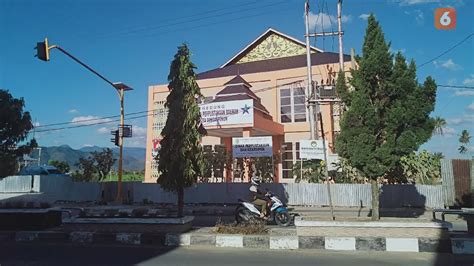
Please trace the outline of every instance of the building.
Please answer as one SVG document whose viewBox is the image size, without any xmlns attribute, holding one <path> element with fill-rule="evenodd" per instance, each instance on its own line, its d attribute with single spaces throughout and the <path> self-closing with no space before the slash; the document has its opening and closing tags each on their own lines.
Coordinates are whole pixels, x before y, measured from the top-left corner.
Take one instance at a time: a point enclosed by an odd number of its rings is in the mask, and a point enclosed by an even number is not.
<svg viewBox="0 0 474 266">
<path fill-rule="evenodd" d="M 305 43 L 273 29 L 269 29 L 220 67 L 198 74 L 197 81 L 204 96 L 201 107 L 203 122 L 209 134 L 202 140 L 205 150 L 215 150 L 219 147 L 226 150 L 228 155 L 232 153 L 232 140 L 238 137 L 271 136 L 271 145 L 273 154 L 272 167 L 274 171 L 273 182 L 294 183 L 293 166 L 300 161 L 299 154 L 299 141 L 310 137 L 309 114 L 306 101 L 307 73 L 306 48 Z M 324 130 L 329 149 L 330 160 L 337 158 L 334 149 L 334 140 L 340 130 L 339 125 L 341 106 L 338 102 L 334 84 L 336 75 L 339 71 L 339 54 L 330 52 L 326 52 L 311 46 L 311 55 L 313 80 L 321 98 L 327 100 L 320 103 Z M 168 92 L 167 84 L 149 86 L 148 108 L 156 111 L 148 118 L 147 133 L 147 147 L 145 173 L 145 182 L 155 182 L 158 176 L 156 163 L 153 159 L 158 152 L 161 130 L 165 125 L 167 113 L 164 105 Z M 248 176 L 240 178 L 236 177 L 235 160 L 226 163 L 224 174 L 213 181 L 248 181 Z M 347 72 L 352 65 L 350 56 L 344 55 L 344 68 Z M 321 137 L 321 127 L 317 125 L 317 134 Z"/>
</svg>

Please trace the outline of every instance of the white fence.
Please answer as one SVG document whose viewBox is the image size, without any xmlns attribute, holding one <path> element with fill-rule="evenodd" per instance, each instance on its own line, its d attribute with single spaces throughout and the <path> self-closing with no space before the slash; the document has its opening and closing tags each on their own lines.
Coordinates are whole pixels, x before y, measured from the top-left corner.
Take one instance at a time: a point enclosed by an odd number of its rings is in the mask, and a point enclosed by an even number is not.
<svg viewBox="0 0 474 266">
<path fill-rule="evenodd" d="M 18 193 L 23 192 L 22 198 L 53 202 L 58 201 L 97 201 L 101 199 L 111 200 L 115 198 L 117 186 L 116 182 L 97 183 L 73 182 L 69 177 L 61 176 L 19 176 L 3 178 L 0 182 L 0 195 L 14 192 Z M 440 208 L 444 206 L 443 189 L 441 185 L 381 185 L 380 206 L 384 208 L 393 208 L 410 206 L 415 207 Z M 239 199 L 247 199 L 249 195 L 249 184 L 241 183 L 209 183 L 205 184 L 198 184 L 185 190 L 185 202 L 200 204 L 228 204 L 237 203 Z M 307 205 L 320 206 L 329 205 L 327 185 L 321 184 L 314 184 L 300 183 L 298 184 L 266 184 L 262 186 L 272 191 L 289 205 Z M 355 184 L 331 184 L 331 193 L 333 204 L 340 207 L 358 207 L 371 205 L 371 185 Z M 123 198 L 131 198 L 135 202 L 141 202 L 146 199 L 157 203 L 176 203 L 176 194 L 164 191 L 159 184 L 135 182 L 123 182 Z"/>
</svg>

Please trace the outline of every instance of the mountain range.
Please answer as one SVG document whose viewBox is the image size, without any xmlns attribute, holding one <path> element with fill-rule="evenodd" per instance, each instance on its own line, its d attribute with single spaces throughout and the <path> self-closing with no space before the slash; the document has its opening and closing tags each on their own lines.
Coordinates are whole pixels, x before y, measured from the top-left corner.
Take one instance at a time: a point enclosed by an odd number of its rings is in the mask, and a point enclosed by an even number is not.
<svg viewBox="0 0 474 266">
<path fill-rule="evenodd" d="M 40 165 L 47 164 L 49 160 L 55 160 L 67 162 L 72 170 L 77 169 L 76 165 L 79 161 L 80 158 L 89 156 L 91 152 L 97 151 L 101 151 L 105 148 L 96 146 L 84 147 L 78 150 L 74 149 L 67 145 L 60 145 L 62 146 L 41 147 L 41 154 Z M 146 148 L 128 147 L 124 147 L 123 167 L 125 171 L 143 171 L 145 167 Z M 117 169 L 118 165 L 119 149 L 115 147 L 112 149 L 114 156 L 117 160 L 115 163 L 114 168 Z"/>
</svg>

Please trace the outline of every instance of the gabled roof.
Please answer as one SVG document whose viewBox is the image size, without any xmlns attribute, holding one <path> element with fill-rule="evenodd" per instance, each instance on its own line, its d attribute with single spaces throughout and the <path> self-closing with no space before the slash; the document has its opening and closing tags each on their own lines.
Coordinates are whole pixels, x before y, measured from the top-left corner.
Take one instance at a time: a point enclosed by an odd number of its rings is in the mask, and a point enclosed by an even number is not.
<svg viewBox="0 0 474 266">
<path fill-rule="evenodd" d="M 244 79 L 239 75 L 236 76 L 229 81 L 225 83 L 226 87 L 217 93 L 216 96 L 212 102 L 220 102 L 225 101 L 240 100 L 251 99 L 253 100 L 255 109 L 261 112 L 265 115 L 269 115 L 269 112 L 261 102 L 261 99 L 250 89 L 251 85 Z"/>
<path fill-rule="evenodd" d="M 292 37 L 271 28 L 269 28 L 269 29 L 259 36 L 252 42 L 234 56 L 224 64 L 219 68 L 221 68 L 225 67 L 229 65 L 234 64 L 240 59 L 246 55 L 253 50 L 256 46 L 262 42 L 268 37 L 274 34 L 285 39 L 305 48 L 306 48 L 306 44 Z M 323 50 L 317 48 L 310 45 L 310 49 L 315 52 L 323 52 Z"/>
<path fill-rule="evenodd" d="M 258 61 L 246 63 L 229 65 L 224 67 L 214 69 L 197 74 L 197 80 L 234 76 L 238 74 L 243 75 L 253 73 L 258 73 L 275 71 L 287 69 L 300 68 L 307 66 L 306 54 L 297 56 L 273 59 Z M 311 54 L 311 62 L 313 66 L 329 64 L 334 64 L 339 62 L 339 56 L 337 53 L 327 52 L 315 53 Z M 345 63 L 351 60 L 350 55 L 344 55 L 343 59 Z"/>
<path fill-rule="evenodd" d="M 233 78 L 229 81 L 224 84 L 225 85 L 243 85 L 250 88 L 251 87 L 253 87 L 250 84 L 239 75 L 237 75 L 237 76 Z"/>
</svg>

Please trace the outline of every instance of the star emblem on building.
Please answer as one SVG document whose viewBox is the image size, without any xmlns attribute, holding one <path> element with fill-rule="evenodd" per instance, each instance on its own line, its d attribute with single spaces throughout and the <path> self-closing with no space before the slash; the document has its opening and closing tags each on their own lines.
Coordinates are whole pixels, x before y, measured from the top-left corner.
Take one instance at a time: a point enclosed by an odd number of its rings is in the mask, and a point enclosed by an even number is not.
<svg viewBox="0 0 474 266">
<path fill-rule="evenodd" d="M 242 114 L 246 114 L 245 113 L 249 114 L 249 109 L 252 107 L 248 106 L 247 105 L 246 103 L 245 105 L 242 109 L 241 107 L 242 113 Z"/>
</svg>

